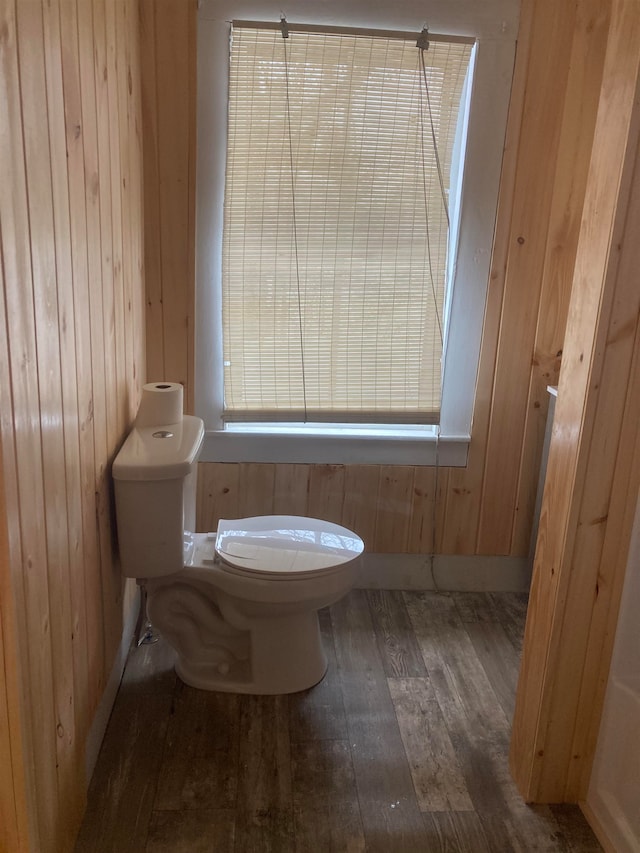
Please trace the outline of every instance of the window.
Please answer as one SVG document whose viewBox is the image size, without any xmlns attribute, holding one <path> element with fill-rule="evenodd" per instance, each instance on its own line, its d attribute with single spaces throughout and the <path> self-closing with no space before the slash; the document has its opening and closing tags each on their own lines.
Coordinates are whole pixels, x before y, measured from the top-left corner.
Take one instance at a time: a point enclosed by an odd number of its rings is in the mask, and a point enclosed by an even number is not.
<svg viewBox="0 0 640 853">
<path fill-rule="evenodd" d="M 481 160 L 488 148 L 485 141 L 463 167 L 465 141 L 480 137 L 473 109 L 484 88 L 477 40 L 467 37 L 431 38 L 427 51 L 418 50 L 415 37 L 290 25 L 286 40 L 277 25 L 240 24 L 234 25 L 228 86 L 228 123 L 220 123 L 210 88 L 203 94 L 203 76 L 214 85 L 213 61 L 205 59 L 199 72 L 197 338 L 197 399 L 210 431 L 211 457 L 280 461 L 431 462 L 439 423 L 441 463 L 463 465 L 469 436 L 502 139 L 483 165 L 492 174 L 493 186 L 468 198 L 468 185 L 483 184 Z M 224 143 L 226 187 L 205 152 Z M 484 135 L 496 140 L 494 125 L 484 127 Z M 508 88 L 503 86 L 502 133 Z"/>
<path fill-rule="evenodd" d="M 286 29 L 287 39 L 279 29 L 236 26 L 232 33 L 222 273 L 225 421 L 411 423 L 439 422 L 443 315 L 446 290 L 451 159 L 463 116 L 460 106 L 473 46 L 466 42 L 430 42 L 426 51 L 416 48 L 416 35 L 407 38 Z"/>
</svg>

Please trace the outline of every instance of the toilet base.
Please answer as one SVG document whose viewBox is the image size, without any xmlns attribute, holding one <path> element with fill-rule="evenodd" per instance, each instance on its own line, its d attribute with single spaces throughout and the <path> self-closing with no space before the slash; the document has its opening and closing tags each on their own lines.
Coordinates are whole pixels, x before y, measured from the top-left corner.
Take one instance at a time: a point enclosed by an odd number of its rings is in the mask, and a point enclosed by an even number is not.
<svg viewBox="0 0 640 853">
<path fill-rule="evenodd" d="M 317 612 L 313 611 L 283 616 L 252 620 L 249 633 L 251 651 L 248 660 L 236 661 L 230 665 L 216 662 L 190 661 L 179 655 L 175 665 L 176 673 L 184 683 L 195 688 L 214 691 L 260 695 L 275 695 L 293 693 L 308 689 L 321 681 L 327 671 L 327 661 L 321 638 Z"/>
</svg>

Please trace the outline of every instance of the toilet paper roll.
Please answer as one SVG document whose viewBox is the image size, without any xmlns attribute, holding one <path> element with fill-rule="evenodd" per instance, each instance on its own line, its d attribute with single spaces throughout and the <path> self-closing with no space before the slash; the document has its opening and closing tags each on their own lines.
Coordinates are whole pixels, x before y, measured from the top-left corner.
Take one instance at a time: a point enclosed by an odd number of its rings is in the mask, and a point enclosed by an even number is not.
<svg viewBox="0 0 640 853">
<path fill-rule="evenodd" d="M 159 382 L 144 384 L 142 391 L 142 397 L 135 423 L 136 427 L 159 426 L 181 422 L 183 417 L 183 387 L 180 383 Z"/>
</svg>

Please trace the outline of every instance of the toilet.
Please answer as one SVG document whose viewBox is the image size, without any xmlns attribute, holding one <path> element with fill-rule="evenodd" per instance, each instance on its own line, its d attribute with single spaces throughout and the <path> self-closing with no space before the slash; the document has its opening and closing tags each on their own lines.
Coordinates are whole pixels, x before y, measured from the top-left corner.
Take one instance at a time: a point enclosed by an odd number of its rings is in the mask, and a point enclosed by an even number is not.
<svg viewBox="0 0 640 853">
<path fill-rule="evenodd" d="M 148 419 L 138 419 L 113 463 L 118 536 L 122 572 L 145 586 L 149 619 L 176 651 L 176 672 L 187 685 L 207 690 L 256 694 L 283 694 L 305 690 L 322 680 L 328 664 L 321 641 L 317 611 L 343 597 L 354 585 L 364 544 L 354 532 L 332 522 L 297 516 L 278 515 L 219 521 L 216 533 L 194 533 L 197 459 L 205 432 L 201 419 L 186 415 L 174 423 L 149 424 Z"/>
</svg>

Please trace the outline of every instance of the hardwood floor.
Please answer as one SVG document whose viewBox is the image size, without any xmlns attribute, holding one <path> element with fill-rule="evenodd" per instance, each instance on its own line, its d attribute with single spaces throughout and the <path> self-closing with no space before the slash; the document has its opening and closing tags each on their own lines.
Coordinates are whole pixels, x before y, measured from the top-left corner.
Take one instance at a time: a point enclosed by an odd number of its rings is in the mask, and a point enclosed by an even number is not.
<svg viewBox="0 0 640 853">
<path fill-rule="evenodd" d="M 171 651 L 162 643 L 132 649 L 89 792 L 88 806 L 75 853 L 199 853 L 206 851 L 249 853 L 313 853 L 329 851 L 384 853 L 508 853 L 514 851 L 585 853 L 602 850 L 576 806 L 525 806 L 511 781 L 507 764 L 508 742 L 526 606 L 525 597 L 512 594 L 454 594 L 354 590 L 348 597 L 320 615 L 330 667 L 323 681 L 311 690 L 288 696 L 259 697 L 209 693 L 184 686 L 173 673 Z"/>
</svg>

